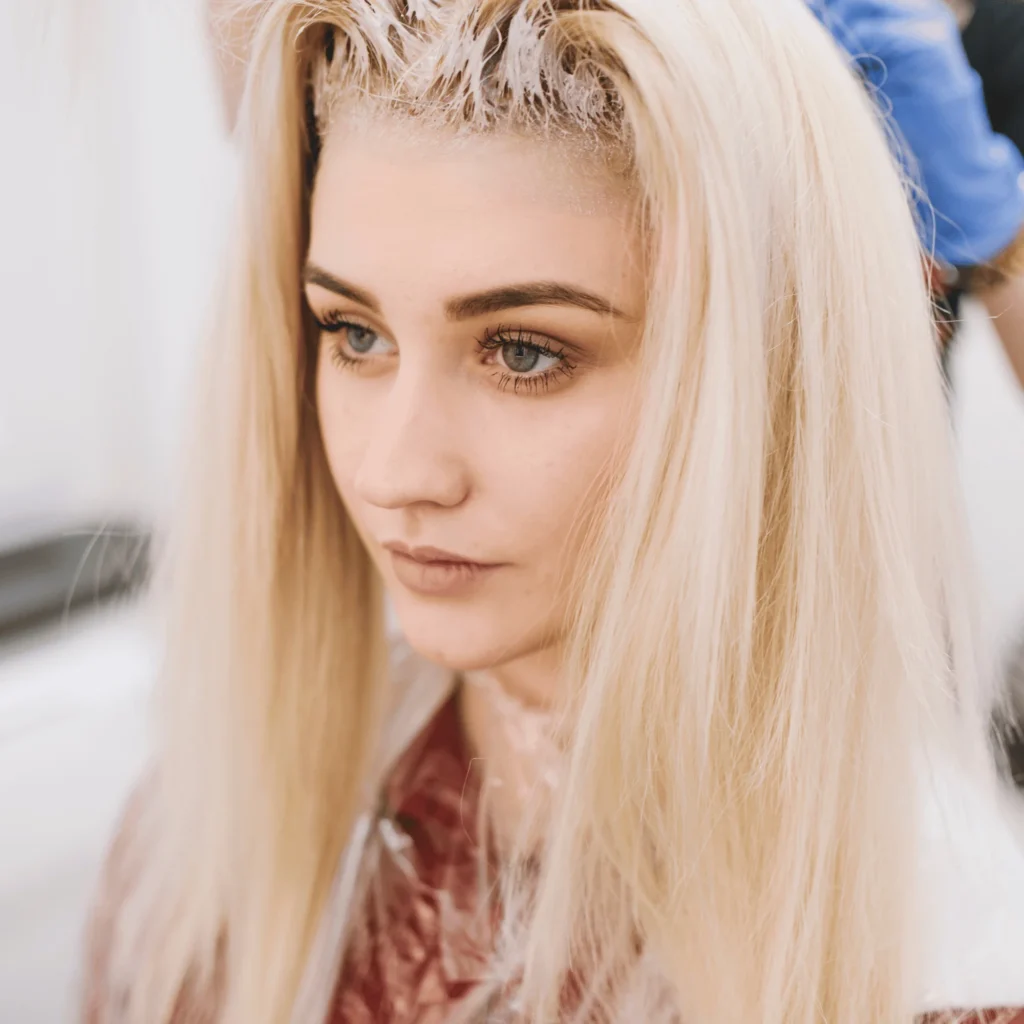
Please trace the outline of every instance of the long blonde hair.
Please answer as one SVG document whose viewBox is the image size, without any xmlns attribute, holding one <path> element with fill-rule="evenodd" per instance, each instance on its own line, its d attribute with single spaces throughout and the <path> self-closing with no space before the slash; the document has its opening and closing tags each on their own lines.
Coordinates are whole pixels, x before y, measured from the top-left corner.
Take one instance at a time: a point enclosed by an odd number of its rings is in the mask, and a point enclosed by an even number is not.
<svg viewBox="0 0 1024 1024">
<path fill-rule="evenodd" d="M 137 1021 L 165 1021 L 182 986 L 203 989 L 220 961 L 223 1024 L 287 1021 L 339 861 L 374 787 L 373 763 L 386 716 L 386 653 L 379 582 L 338 498 L 326 465 L 309 392 L 310 334 L 299 286 L 317 131 L 346 97 L 462 131 L 576 131 L 624 153 L 639 191 L 651 265 L 644 349 L 645 397 L 625 467 L 580 581 L 568 673 L 573 686 L 567 770 L 536 889 L 517 903 L 513 888 L 503 948 L 514 948 L 525 1020 L 555 1020 L 570 976 L 592 979 L 593 1018 L 855 1024 L 907 1021 L 914 992 L 915 770 L 929 738 L 980 757 L 977 687 L 959 563 L 963 546 L 945 409 L 916 237 L 907 200 L 872 106 L 800 0 L 267 0 L 255 39 L 240 127 L 245 175 L 236 253 L 210 355 L 185 507 L 165 563 L 168 617 L 160 762 L 134 889 L 117 940 Z"/>
</svg>

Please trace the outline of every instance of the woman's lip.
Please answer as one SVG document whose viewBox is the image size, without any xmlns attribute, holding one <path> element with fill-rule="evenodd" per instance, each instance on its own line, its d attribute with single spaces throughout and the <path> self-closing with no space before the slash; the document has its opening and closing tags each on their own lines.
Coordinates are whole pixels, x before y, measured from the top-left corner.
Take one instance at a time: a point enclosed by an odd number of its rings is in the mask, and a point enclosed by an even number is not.
<svg viewBox="0 0 1024 1024">
<path fill-rule="evenodd" d="M 409 591 L 425 597 L 457 597 L 471 594 L 485 579 L 503 566 L 476 563 L 463 559 L 440 559 L 422 560 L 390 547 L 392 570 L 397 581 Z"/>
<path fill-rule="evenodd" d="M 382 546 L 393 554 L 416 563 L 431 565 L 463 566 L 480 569 L 495 568 L 498 564 L 478 562 L 445 550 L 428 546 L 412 547 L 397 541 L 385 542 Z"/>
</svg>

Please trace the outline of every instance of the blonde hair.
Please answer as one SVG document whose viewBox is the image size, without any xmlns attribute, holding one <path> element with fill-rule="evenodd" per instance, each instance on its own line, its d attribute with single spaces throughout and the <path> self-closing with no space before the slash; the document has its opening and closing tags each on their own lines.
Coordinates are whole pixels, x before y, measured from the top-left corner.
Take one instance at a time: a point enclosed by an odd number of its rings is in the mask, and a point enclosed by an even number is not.
<svg viewBox="0 0 1024 1024">
<path fill-rule="evenodd" d="M 374 760 L 388 711 L 381 586 L 334 490 L 309 399 L 310 341 L 299 278 L 307 237 L 311 106 L 323 127 L 347 99 L 465 131 L 591 132 L 599 149 L 622 151 L 641 196 L 651 267 L 644 345 L 645 397 L 628 458 L 578 588 L 568 676 L 573 685 L 568 764 L 535 892 L 510 887 L 503 951 L 511 948 L 525 1020 L 556 1020 L 570 976 L 588 980 L 590 1019 L 892 1024 L 910 1017 L 915 972 L 915 774 L 929 739 L 983 760 L 975 671 L 959 561 L 963 546 L 945 409 L 920 258 L 909 206 L 872 106 L 800 0 L 269 0 L 256 33 L 241 126 L 245 174 L 237 253 L 210 357 L 187 503 L 167 559 L 168 629 L 161 761 L 133 897 L 123 913 L 118 942 L 136 1021 L 165 1021 L 182 986 L 202 988 L 223 956 L 222 1024 L 288 1020 L 339 861 L 376 784 Z"/>
</svg>

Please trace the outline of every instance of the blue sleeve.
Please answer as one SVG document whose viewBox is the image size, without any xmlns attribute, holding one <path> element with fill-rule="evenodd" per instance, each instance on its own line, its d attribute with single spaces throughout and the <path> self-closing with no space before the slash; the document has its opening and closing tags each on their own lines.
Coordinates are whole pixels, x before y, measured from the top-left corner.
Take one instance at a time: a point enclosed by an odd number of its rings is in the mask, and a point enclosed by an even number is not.
<svg viewBox="0 0 1024 1024">
<path fill-rule="evenodd" d="M 980 80 L 971 68 L 964 53 L 955 19 L 940 0 L 808 0 L 812 9 L 855 64 L 888 115 L 901 146 L 905 147 L 904 164 L 925 194 L 918 204 L 923 244 L 939 258 L 953 265 L 968 266 L 991 260 L 1011 243 L 1024 225 L 1024 159 L 1009 140 L 993 132 L 986 113 Z"/>
</svg>

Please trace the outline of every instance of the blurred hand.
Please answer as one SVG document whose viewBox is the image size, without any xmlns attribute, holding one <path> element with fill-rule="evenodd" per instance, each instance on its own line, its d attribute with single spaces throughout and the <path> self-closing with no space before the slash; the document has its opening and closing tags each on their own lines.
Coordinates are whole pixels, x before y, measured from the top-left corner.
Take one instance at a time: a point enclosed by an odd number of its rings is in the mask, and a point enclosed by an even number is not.
<svg viewBox="0 0 1024 1024">
<path fill-rule="evenodd" d="M 1024 388 L 1024 274 L 1010 277 L 978 293 L 988 312 L 1008 358 L 1020 384 Z"/>
<path fill-rule="evenodd" d="M 962 31 L 970 21 L 974 13 L 974 4 L 973 0 L 946 0 L 947 4 L 953 12 L 960 28 Z"/>
</svg>

